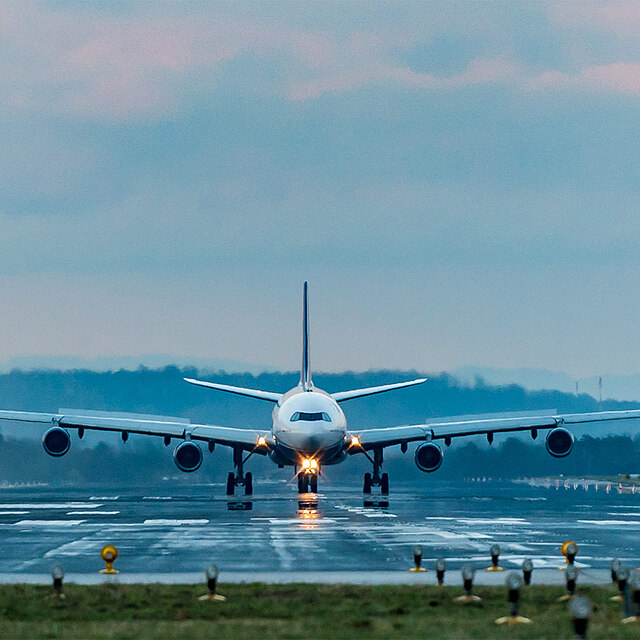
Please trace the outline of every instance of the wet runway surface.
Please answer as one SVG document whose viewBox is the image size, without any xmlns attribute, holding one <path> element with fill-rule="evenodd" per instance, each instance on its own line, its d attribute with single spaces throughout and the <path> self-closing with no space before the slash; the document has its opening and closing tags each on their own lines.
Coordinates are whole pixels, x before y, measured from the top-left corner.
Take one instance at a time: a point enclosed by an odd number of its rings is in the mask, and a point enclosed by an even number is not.
<svg viewBox="0 0 640 640">
<path fill-rule="evenodd" d="M 225 498 L 222 485 L 197 485 L 170 490 L 166 486 L 149 489 L 102 489 L 4 488 L 0 492 L 0 574 L 45 574 L 59 561 L 69 573 L 94 573 L 101 567 L 100 550 L 107 543 L 115 544 L 121 553 L 116 566 L 124 572 L 141 574 L 200 573 L 209 561 L 229 572 L 254 572 L 264 575 L 289 572 L 399 571 L 411 565 L 411 546 L 421 544 L 424 549 L 424 564 L 429 567 L 437 557 L 446 557 L 452 570 L 471 560 L 478 568 L 488 565 L 488 548 L 496 541 L 502 547 L 501 564 L 508 568 L 519 568 L 524 557 L 532 558 L 537 569 L 558 567 L 560 543 L 571 538 L 579 544 L 578 566 L 606 570 L 610 559 L 616 556 L 632 567 L 640 566 L 640 494 L 609 492 L 579 485 L 539 487 L 516 483 L 439 482 L 430 479 L 421 485 L 396 485 L 387 501 L 375 496 L 365 500 L 360 492 L 332 488 L 319 494 L 316 501 L 312 495 L 299 496 L 285 483 L 261 483 L 250 502 L 243 497 Z"/>
</svg>

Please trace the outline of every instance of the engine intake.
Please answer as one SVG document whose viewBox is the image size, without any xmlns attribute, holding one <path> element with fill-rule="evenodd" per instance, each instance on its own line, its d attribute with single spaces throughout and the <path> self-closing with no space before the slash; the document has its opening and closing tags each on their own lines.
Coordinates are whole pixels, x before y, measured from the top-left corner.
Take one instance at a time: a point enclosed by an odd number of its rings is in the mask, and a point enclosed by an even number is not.
<svg viewBox="0 0 640 640">
<path fill-rule="evenodd" d="M 194 472 L 200 467 L 203 461 L 203 455 L 202 451 L 198 445 L 190 441 L 185 441 L 178 445 L 175 449 L 173 453 L 174 462 L 179 469 L 184 472 Z"/>
<path fill-rule="evenodd" d="M 559 458 L 567 456 L 572 450 L 574 442 L 574 438 L 571 432 L 566 429 L 561 427 L 556 427 L 547 434 L 545 445 L 549 454 L 555 457 Z"/>
<path fill-rule="evenodd" d="M 443 460 L 443 453 L 441 448 L 436 443 L 429 442 L 419 446 L 415 452 L 415 462 L 419 469 L 424 472 L 433 472 L 439 469 Z"/>
<path fill-rule="evenodd" d="M 67 430 L 60 427 L 53 427 L 47 431 L 46 431 L 42 438 L 43 447 L 47 454 L 56 457 L 64 456 L 69 450 L 71 442 L 71 437 Z"/>
</svg>

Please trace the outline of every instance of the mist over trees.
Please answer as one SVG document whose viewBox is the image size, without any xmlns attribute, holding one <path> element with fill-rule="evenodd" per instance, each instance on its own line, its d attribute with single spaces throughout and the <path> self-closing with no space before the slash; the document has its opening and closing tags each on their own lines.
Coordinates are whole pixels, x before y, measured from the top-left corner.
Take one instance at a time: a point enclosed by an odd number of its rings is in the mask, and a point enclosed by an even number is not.
<svg viewBox="0 0 640 640">
<path fill-rule="evenodd" d="M 63 407 L 186 417 L 193 422 L 244 427 L 270 428 L 272 404 L 187 385 L 182 377 L 198 377 L 197 370 L 168 367 L 164 369 L 108 372 L 74 371 L 14 371 L 0 376 L 0 409 L 54 412 Z M 179 473 L 171 457 L 173 446 L 165 448 L 161 439 L 133 435 L 125 445 L 117 435 L 87 431 L 82 442 L 74 433 L 71 451 L 59 460 L 47 456 L 41 446 L 42 426 L 6 423 L 1 426 L 0 455 L 0 482 L 48 482 L 81 485 L 96 483 L 147 485 L 170 481 L 181 483 L 222 481 L 231 464 L 230 449 L 220 446 L 206 458 L 202 468 L 193 474 Z M 610 435 L 611 423 L 589 430 L 576 430 L 577 441 L 572 455 L 559 461 L 546 454 L 543 431 L 534 443 L 528 435 L 515 437 L 499 436 L 490 448 L 483 437 L 460 438 L 446 450 L 442 468 L 433 475 L 421 473 L 415 466 L 411 449 L 403 456 L 397 446 L 386 450 L 386 468 L 395 480 L 424 480 L 481 476 L 503 478 L 557 474 L 607 474 L 640 472 L 640 438 L 634 435 Z M 562 413 L 636 408 L 638 404 L 607 400 L 601 404 L 586 393 L 578 396 L 554 391 L 528 391 L 516 385 L 490 386 L 479 380 L 472 386 L 464 386 L 446 374 L 431 376 L 425 385 L 343 403 L 350 429 L 422 423 L 433 417 L 555 409 Z M 315 374 L 314 383 L 329 392 L 389 383 L 419 376 L 418 372 L 376 371 L 363 373 Z M 298 373 L 232 374 L 220 372 L 208 378 L 222 383 L 282 392 L 297 384 Z M 324 469 L 328 479 L 352 481 L 359 487 L 361 476 L 371 465 L 359 454 L 341 465 Z M 247 467 L 259 478 L 289 479 L 290 470 L 281 470 L 261 456 L 254 456 Z M 640 425 L 629 420 L 622 430 L 631 434 L 640 433 Z"/>
</svg>

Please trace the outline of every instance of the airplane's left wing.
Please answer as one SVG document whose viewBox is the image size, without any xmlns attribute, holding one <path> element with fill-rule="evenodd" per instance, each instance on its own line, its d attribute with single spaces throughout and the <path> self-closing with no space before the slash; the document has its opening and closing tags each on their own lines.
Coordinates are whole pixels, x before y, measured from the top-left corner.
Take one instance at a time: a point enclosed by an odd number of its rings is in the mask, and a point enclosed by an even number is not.
<svg viewBox="0 0 640 640">
<path fill-rule="evenodd" d="M 352 432 L 354 445 L 350 452 L 355 453 L 360 449 L 366 450 L 417 441 L 428 441 L 441 439 L 448 443 L 452 438 L 474 435 L 487 435 L 491 440 L 495 433 L 530 431 L 535 436 L 538 429 L 553 429 L 557 427 L 567 428 L 572 425 L 580 425 L 610 421 L 621 421 L 635 419 L 640 419 L 640 410 L 628 410 L 577 414 L 555 414 L 510 418 L 498 418 L 441 422 L 435 420 L 426 424 L 375 429 L 368 429 Z"/>
<path fill-rule="evenodd" d="M 8 411 L 0 411 L 0 420 L 17 422 L 38 423 L 52 427 L 61 427 L 65 429 L 92 430 L 116 432 L 127 435 L 131 433 L 163 437 L 167 439 L 197 440 L 229 446 L 238 446 L 247 451 L 255 450 L 261 438 L 270 438 L 270 431 L 198 424 L 192 424 L 187 420 L 146 416 L 138 416 L 134 414 L 110 416 L 101 412 L 82 412 L 75 410 L 71 413 L 61 412 L 57 414 Z"/>
</svg>

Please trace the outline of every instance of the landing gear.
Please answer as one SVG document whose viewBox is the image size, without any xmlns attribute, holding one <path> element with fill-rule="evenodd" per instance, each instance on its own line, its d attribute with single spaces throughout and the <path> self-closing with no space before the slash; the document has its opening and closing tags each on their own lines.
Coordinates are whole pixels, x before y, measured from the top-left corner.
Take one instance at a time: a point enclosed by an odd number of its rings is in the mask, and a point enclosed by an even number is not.
<svg viewBox="0 0 640 640">
<path fill-rule="evenodd" d="M 231 472 L 227 475 L 226 491 L 226 495 L 231 496 L 235 494 L 235 487 L 244 487 L 244 493 L 248 496 L 253 494 L 253 481 L 251 472 L 243 473 L 243 465 L 247 458 L 243 459 L 243 448 L 235 446 L 233 450 L 233 460 L 235 471 Z"/>
<path fill-rule="evenodd" d="M 297 474 L 298 492 L 301 493 L 317 493 L 318 485 L 318 476 L 316 472 L 302 470 Z"/>
<path fill-rule="evenodd" d="M 383 449 L 379 447 L 373 450 L 373 460 L 366 454 L 373 464 L 373 474 L 367 472 L 364 474 L 363 493 L 371 495 L 373 486 L 380 487 L 381 489 L 381 494 L 388 495 L 389 491 L 389 478 L 387 473 L 380 473 L 383 461 Z"/>
</svg>

